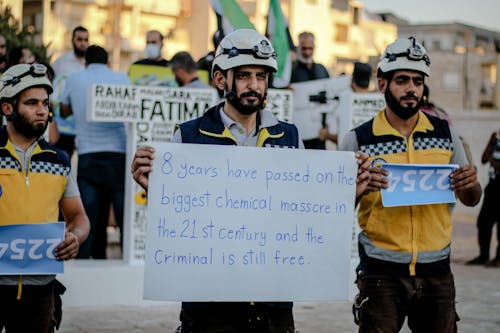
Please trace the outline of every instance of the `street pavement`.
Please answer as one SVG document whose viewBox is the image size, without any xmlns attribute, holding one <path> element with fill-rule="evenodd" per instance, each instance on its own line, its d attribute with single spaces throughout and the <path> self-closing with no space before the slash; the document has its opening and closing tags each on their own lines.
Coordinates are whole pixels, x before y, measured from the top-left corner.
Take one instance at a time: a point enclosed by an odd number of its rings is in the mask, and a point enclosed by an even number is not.
<svg viewBox="0 0 500 333">
<path fill-rule="evenodd" d="M 458 325 L 458 332 L 489 333 L 500 333 L 500 268 L 488 268 L 481 266 L 464 266 L 465 261 L 477 255 L 478 251 L 476 237 L 475 216 L 469 215 L 453 216 L 454 223 L 452 249 L 452 269 L 455 276 L 456 290 L 457 311 L 460 318 Z M 172 303 L 158 302 L 158 305 L 138 306 L 90 307 L 63 307 L 63 321 L 59 332 L 66 333 L 80 333 L 84 332 L 103 333 L 171 333 L 179 325 L 178 316 L 180 309 L 180 303 Z M 297 330 L 302 333 L 314 332 L 318 333 L 337 332 L 353 333 L 357 330 L 352 318 L 350 302 L 297 302 L 294 306 L 294 315 Z M 405 325 L 401 332 L 410 332 Z M 494 240 L 492 247 L 497 246 Z"/>
</svg>

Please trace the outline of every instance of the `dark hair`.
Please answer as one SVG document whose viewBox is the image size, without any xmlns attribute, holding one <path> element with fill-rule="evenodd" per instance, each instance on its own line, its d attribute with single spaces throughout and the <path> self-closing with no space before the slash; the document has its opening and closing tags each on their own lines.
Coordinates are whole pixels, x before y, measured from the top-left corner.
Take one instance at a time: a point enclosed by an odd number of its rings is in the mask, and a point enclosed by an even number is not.
<svg viewBox="0 0 500 333">
<path fill-rule="evenodd" d="M 29 49 L 29 47 L 21 45 L 14 48 L 9 52 L 8 57 L 8 67 L 10 67 L 19 64 L 19 62 L 22 58 L 23 56 L 22 51 L 25 49 Z"/>
<path fill-rule="evenodd" d="M 72 34 L 72 41 L 75 38 L 76 32 L 87 32 L 88 34 L 88 30 L 82 26 L 78 26 L 74 28 Z"/>
<path fill-rule="evenodd" d="M 95 45 L 90 45 L 92 46 L 89 46 L 85 53 L 85 61 L 87 65 L 90 64 L 96 63 L 101 64 L 107 64 L 108 62 L 108 54 L 105 49 L 99 46 Z"/>
<path fill-rule="evenodd" d="M 188 52 L 183 51 L 175 54 L 170 61 L 170 66 L 172 70 L 176 70 L 176 69 L 180 68 L 184 69 L 187 73 L 193 73 L 197 71 L 197 67 L 196 63 Z"/>
</svg>

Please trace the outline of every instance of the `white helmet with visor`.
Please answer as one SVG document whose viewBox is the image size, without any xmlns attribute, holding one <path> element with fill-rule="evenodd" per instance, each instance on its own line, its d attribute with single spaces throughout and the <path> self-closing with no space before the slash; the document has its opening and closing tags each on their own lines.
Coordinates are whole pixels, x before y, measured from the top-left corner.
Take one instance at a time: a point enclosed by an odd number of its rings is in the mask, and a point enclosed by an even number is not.
<svg viewBox="0 0 500 333">
<path fill-rule="evenodd" d="M 418 71 L 429 77 L 430 75 L 430 60 L 424 47 L 420 43 L 419 44 L 413 36 L 408 38 L 400 38 L 388 45 L 380 60 L 378 67 L 378 72 L 383 74 L 397 70 L 411 70 Z"/>
<path fill-rule="evenodd" d="M 276 72 L 277 68 L 276 53 L 270 41 L 264 36 L 252 29 L 238 29 L 224 37 L 217 48 L 212 66 L 212 76 L 218 66 L 223 71 L 236 67 L 248 65 L 258 65 L 267 67 L 272 72 Z"/>
</svg>

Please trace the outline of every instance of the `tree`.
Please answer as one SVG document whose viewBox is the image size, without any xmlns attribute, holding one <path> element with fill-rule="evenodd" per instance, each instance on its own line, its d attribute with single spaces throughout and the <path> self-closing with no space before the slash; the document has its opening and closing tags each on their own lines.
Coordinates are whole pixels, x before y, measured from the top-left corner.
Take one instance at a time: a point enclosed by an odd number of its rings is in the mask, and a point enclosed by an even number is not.
<svg viewBox="0 0 500 333">
<path fill-rule="evenodd" d="M 33 53 L 39 62 L 48 63 L 50 62 L 50 55 L 48 55 L 48 50 L 49 44 L 45 45 L 36 42 L 34 32 L 26 25 L 21 28 L 18 20 L 13 15 L 10 6 L 4 6 L 2 1 L 0 1 L 0 33 L 5 37 L 6 41 L 7 50 L 11 50 L 16 47 L 21 46 L 28 47 Z"/>
</svg>

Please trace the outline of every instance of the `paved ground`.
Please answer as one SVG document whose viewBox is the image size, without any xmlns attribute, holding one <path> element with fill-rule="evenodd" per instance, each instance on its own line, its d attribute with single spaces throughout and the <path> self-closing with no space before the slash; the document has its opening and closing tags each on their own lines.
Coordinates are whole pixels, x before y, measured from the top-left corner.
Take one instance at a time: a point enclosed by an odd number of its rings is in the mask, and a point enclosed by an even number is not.
<svg viewBox="0 0 500 333">
<path fill-rule="evenodd" d="M 471 258 L 477 254 L 475 216 L 454 216 L 454 224 L 452 258 L 457 290 L 457 310 L 461 319 L 459 323 L 459 332 L 488 333 L 500 332 L 500 268 L 473 267 L 464 265 L 464 261 Z M 79 333 L 83 332 L 104 333 L 161 333 L 173 332 L 178 324 L 178 315 L 180 307 L 179 303 L 160 303 L 156 306 L 130 307 L 125 306 L 115 307 L 76 307 L 64 309 L 63 323 L 60 332 L 65 333 Z M 347 303 L 296 303 L 294 309 L 296 327 L 301 333 L 356 332 L 356 328 L 353 322 L 350 308 L 352 304 Z M 409 332 L 406 326 L 402 332 Z"/>
</svg>

